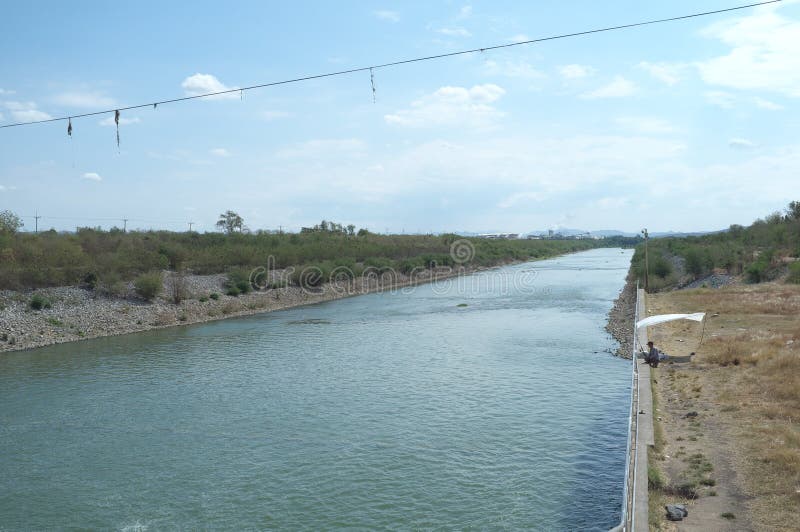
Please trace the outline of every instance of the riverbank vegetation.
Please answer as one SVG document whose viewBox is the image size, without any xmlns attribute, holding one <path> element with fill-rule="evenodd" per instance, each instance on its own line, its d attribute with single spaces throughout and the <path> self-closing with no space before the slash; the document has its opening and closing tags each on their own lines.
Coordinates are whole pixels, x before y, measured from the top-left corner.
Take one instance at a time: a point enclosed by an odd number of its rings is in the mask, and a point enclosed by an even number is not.
<svg viewBox="0 0 800 532">
<path fill-rule="evenodd" d="M 733 225 L 726 231 L 700 236 L 659 238 L 649 240 L 649 287 L 651 291 L 684 286 L 697 280 L 714 275 L 740 276 L 745 282 L 752 283 L 783 279 L 791 283 L 800 283 L 800 263 L 793 260 L 800 256 L 800 202 L 796 201 L 790 203 L 784 212 L 776 212 L 747 226 Z M 639 278 L 644 279 L 645 261 L 644 244 L 639 244 L 633 258 L 633 268 Z"/>
<path fill-rule="evenodd" d="M 489 266 L 511 261 L 541 258 L 598 247 L 620 246 L 633 241 L 617 238 L 598 240 L 499 240 L 460 237 L 454 234 L 436 235 L 381 235 L 329 222 L 323 222 L 299 233 L 245 232 L 235 228 L 219 233 L 103 230 L 95 228 L 81 228 L 73 233 L 60 233 L 51 230 L 34 234 L 12 230 L 0 231 L 0 289 L 20 290 L 44 287 L 77 285 L 113 291 L 115 285 L 129 282 L 150 272 L 167 270 L 203 274 L 249 271 L 255 268 L 277 269 L 293 267 L 299 272 L 310 267 L 325 280 L 335 271 L 358 276 L 369 266 L 381 272 L 391 269 L 406 274 L 413 270 L 460 265 L 472 267 Z"/>
</svg>

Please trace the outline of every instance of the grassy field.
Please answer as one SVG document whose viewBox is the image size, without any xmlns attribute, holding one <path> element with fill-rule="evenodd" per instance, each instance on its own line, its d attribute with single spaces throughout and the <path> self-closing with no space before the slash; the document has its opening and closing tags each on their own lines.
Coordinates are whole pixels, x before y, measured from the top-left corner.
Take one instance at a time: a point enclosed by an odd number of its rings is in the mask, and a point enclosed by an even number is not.
<svg viewBox="0 0 800 532">
<path fill-rule="evenodd" d="M 663 512 L 658 505 L 678 499 L 691 503 L 689 522 L 713 529 L 795 530 L 800 509 L 800 319 L 800 286 L 775 283 L 740 285 L 717 290 L 701 289 L 648 295 L 648 311 L 654 314 L 703 311 L 708 313 L 705 331 L 697 323 L 681 322 L 650 328 L 649 335 L 664 352 L 678 356 L 698 352 L 692 363 L 661 365 L 654 374 L 654 392 L 659 400 L 657 418 L 665 437 L 655 452 L 653 497 L 656 513 L 652 528 L 668 530 L 670 525 L 657 519 Z"/>
</svg>

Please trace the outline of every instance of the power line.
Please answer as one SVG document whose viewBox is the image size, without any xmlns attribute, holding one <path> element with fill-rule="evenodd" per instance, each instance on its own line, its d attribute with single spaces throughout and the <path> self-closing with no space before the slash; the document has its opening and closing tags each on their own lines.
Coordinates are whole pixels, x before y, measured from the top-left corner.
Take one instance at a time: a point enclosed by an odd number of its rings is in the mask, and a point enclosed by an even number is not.
<svg viewBox="0 0 800 532">
<path fill-rule="evenodd" d="M 427 56 L 413 58 L 356 68 L 312 75 L 214 92 L 163 100 L 87 113 L 58 117 L 35 121 L 13 123 L 0 126 L 0 128 L 7 128 L 60 121 L 112 113 L 118 116 L 119 111 L 124 111 L 180 102 L 257 89 L 355 73 L 369 71 L 408 64 L 482 52 L 549 41 L 651 25 L 719 14 L 729 12 L 781 2 L 783 0 L 769 0 L 761 2 L 722 9 L 620 25 L 563 34 L 509 43 Z"/>
</svg>

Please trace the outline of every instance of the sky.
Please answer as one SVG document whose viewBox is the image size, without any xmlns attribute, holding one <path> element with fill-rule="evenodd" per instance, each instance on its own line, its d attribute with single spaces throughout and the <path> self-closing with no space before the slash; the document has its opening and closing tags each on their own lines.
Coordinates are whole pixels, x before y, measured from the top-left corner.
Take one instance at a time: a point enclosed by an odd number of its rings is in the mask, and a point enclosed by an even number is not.
<svg viewBox="0 0 800 532">
<path fill-rule="evenodd" d="M 800 163 L 800 1 L 786 0 L 777 4 L 682 21 L 526 45 L 380 69 L 357 73 L 121 112 L 118 149 L 113 114 L 73 119 L 71 138 L 63 121 L 0 129 L 0 208 L 22 215 L 26 230 L 32 230 L 38 212 L 40 229 L 72 230 L 80 226 L 143 228 L 212 231 L 220 213 L 233 209 L 251 229 L 297 230 L 325 219 L 381 232 L 520 232 L 561 228 L 669 231 L 703 231 L 750 223 L 799 199 Z M 742 5 L 744 0 L 645 2 L 638 0 L 360 2 L 200 2 L 5 2 L 0 47 L 0 125 L 71 115 L 414 58 Z"/>
</svg>

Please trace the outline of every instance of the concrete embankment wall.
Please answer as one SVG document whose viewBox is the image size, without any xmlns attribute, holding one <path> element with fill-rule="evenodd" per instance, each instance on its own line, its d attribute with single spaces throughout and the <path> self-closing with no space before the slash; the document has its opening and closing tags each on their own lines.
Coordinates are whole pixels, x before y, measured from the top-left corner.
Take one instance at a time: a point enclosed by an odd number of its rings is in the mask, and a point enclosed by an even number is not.
<svg viewBox="0 0 800 532">
<path fill-rule="evenodd" d="M 649 530 L 648 521 L 648 453 L 654 447 L 653 406 L 650 370 L 650 365 L 644 364 L 638 356 L 632 362 L 637 365 L 638 379 L 638 407 L 636 439 L 635 451 L 636 455 L 635 488 L 633 494 L 634 532 Z M 646 295 L 643 289 L 639 289 L 637 300 L 637 316 L 641 319 L 646 318 Z M 645 346 L 648 340 L 646 329 L 639 332 L 638 341 L 633 349 L 638 350 L 639 345 Z"/>
<path fill-rule="evenodd" d="M 628 347 L 632 352 L 632 376 L 630 424 L 622 517 L 620 524 L 610 532 L 648 531 L 648 452 L 654 445 L 653 415 L 652 410 L 653 403 L 650 376 L 650 365 L 644 364 L 641 357 L 637 356 L 640 350 L 639 346 L 647 343 L 646 330 L 638 338 L 634 323 L 646 316 L 646 296 L 645 291 L 637 288 L 634 318 L 629 327 L 634 328 L 633 342 Z"/>
</svg>

